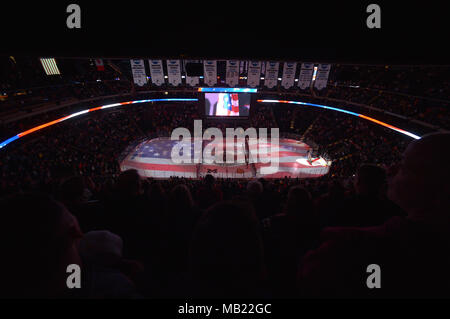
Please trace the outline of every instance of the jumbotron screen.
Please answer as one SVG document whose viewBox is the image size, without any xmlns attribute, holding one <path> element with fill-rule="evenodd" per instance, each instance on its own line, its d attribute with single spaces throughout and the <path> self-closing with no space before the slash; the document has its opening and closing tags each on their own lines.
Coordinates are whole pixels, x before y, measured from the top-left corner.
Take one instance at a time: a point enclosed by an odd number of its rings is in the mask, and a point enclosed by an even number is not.
<svg viewBox="0 0 450 319">
<path fill-rule="evenodd" d="M 249 116 L 250 104 L 251 98 L 249 93 L 205 93 L 205 114 L 212 117 L 217 116 L 242 116 L 244 117 Z"/>
</svg>

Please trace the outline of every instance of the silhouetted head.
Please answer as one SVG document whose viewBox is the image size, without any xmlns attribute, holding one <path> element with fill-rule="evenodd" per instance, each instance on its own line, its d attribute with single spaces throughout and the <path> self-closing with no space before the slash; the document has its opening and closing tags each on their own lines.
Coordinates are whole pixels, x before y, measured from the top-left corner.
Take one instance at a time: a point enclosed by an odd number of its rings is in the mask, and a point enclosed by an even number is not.
<svg viewBox="0 0 450 319">
<path fill-rule="evenodd" d="M 258 228 L 258 223 L 251 205 L 236 201 L 226 201 L 214 205 L 205 212 L 198 224 L 194 232 L 190 253 L 190 267 L 192 278 L 203 296 L 214 296 L 227 295 L 236 296 L 249 293 L 263 277 L 264 271 L 262 240 Z"/>
<path fill-rule="evenodd" d="M 186 211 L 192 208 L 194 204 L 193 201 L 190 190 L 187 186 L 183 184 L 179 184 L 174 187 L 171 191 L 169 195 L 169 203 L 171 206 L 173 208 Z M 180 213 L 184 213 L 181 210 Z"/>
<path fill-rule="evenodd" d="M 214 184 L 215 183 L 215 179 L 214 176 L 210 175 L 212 174 L 207 174 L 204 179 L 205 184 L 210 186 Z"/>
<path fill-rule="evenodd" d="M 81 262 L 78 252 L 77 244 L 82 235 L 75 217 L 71 215 L 63 205 L 42 194 L 27 193 L 27 194 L 11 196 L 0 201 L 2 231 L 0 237 L 1 265 L 3 277 L 0 287 L 1 296 L 11 298 L 42 298 L 65 296 L 69 291 L 66 285 L 67 274 L 66 269 L 69 264 L 77 264 L 81 266 Z"/>
<path fill-rule="evenodd" d="M 152 199 L 159 199 L 166 195 L 163 188 L 159 182 L 152 182 L 148 188 L 147 193 L 148 197 Z"/>
<path fill-rule="evenodd" d="M 290 188 L 288 194 L 286 205 L 286 213 L 293 216 L 297 215 L 297 216 L 310 214 L 313 206 L 312 199 L 310 193 L 306 189 L 299 185 Z"/>
<path fill-rule="evenodd" d="M 253 180 L 247 183 L 247 191 L 248 195 L 252 198 L 255 198 L 259 196 L 263 193 L 263 186 L 261 182 L 257 180 Z"/>
<path fill-rule="evenodd" d="M 130 169 L 125 171 L 120 174 L 117 183 L 117 189 L 121 194 L 132 197 L 142 194 L 142 187 L 141 178 L 138 173 L 136 169 Z"/>
<path fill-rule="evenodd" d="M 401 162 L 395 175 L 390 182 L 388 193 L 389 198 L 401 207 L 411 218 L 439 222 L 448 223 L 450 219 L 450 167 L 447 162 L 450 157 L 450 133 L 434 133 L 423 136 L 421 139 L 411 142 L 405 151 Z"/>
</svg>

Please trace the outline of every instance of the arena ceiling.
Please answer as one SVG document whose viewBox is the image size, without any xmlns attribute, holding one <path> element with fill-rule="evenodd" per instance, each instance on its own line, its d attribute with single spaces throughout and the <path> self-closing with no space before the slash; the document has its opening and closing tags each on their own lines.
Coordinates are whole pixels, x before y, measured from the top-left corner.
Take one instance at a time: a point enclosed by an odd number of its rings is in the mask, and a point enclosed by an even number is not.
<svg viewBox="0 0 450 319">
<path fill-rule="evenodd" d="M 328 62 L 410 64 L 447 64 L 450 51 L 443 36 L 447 31 L 445 11 L 428 1 L 427 6 L 410 3 L 406 4 L 377 2 L 382 7 L 382 29 L 367 29 L 365 22 L 367 17 L 366 6 L 371 2 L 355 4 L 316 2 L 296 4 L 289 2 L 243 4 L 239 2 L 228 1 L 223 3 L 182 2 L 167 6 L 164 2 L 126 3 L 99 1 L 87 3 L 78 2 L 82 9 L 82 29 L 67 29 L 66 24 L 66 3 L 51 4 L 40 1 L 36 3 L 28 3 L 25 11 L 21 3 L 2 3 L 2 11 L 8 13 L 0 21 L 1 28 L 8 31 L 2 33 L 1 54 L 53 56 L 62 57 L 135 57 L 240 59 L 309 60 Z"/>
</svg>

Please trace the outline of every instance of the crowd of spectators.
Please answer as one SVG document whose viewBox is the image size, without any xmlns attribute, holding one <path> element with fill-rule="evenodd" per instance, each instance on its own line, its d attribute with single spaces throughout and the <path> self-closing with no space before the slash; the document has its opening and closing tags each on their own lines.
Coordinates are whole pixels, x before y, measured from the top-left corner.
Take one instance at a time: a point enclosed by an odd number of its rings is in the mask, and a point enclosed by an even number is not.
<svg viewBox="0 0 450 319">
<path fill-rule="evenodd" d="M 317 179 L 236 180 L 216 179 L 210 175 L 200 180 L 173 178 L 166 180 L 142 179 L 135 170 L 124 171 L 115 179 L 101 187 L 90 178 L 67 170 L 52 177 L 37 190 L 18 193 L 2 198 L 0 206 L 4 215 L 3 221 L 4 229 L 0 243 L 5 259 L 1 266 L 3 273 L 7 273 L 0 290 L 1 297 L 80 298 L 184 298 L 188 297 L 221 298 L 384 297 L 448 297 L 450 281 L 447 270 L 450 262 L 445 252 L 449 248 L 448 229 L 450 223 L 448 193 L 449 169 L 432 170 L 433 163 L 443 155 L 448 156 L 449 135 L 440 133 L 427 136 L 409 145 L 400 166 L 386 170 L 376 165 L 365 164 L 355 168 L 355 178 L 346 182 L 328 175 Z M 67 289 L 65 268 L 70 264 L 81 265 L 81 289 Z M 375 263 L 382 266 L 382 284 L 380 289 L 369 289 L 367 267 Z M 32 263 L 34 272 L 26 271 Z M 416 155 L 426 153 L 427 157 Z"/>
<path fill-rule="evenodd" d="M 446 129 L 450 128 L 449 115 L 449 101 L 437 101 L 409 95 L 401 95 L 387 91 L 373 90 L 361 88 L 355 88 L 339 86 L 334 86 L 330 85 L 327 89 L 318 94 L 324 97 L 362 104 L 420 121 Z"/>
<path fill-rule="evenodd" d="M 103 179 L 104 176 L 111 177 L 119 173 L 118 159 L 121 152 L 132 142 L 141 137 L 162 135 L 168 136 L 174 128 L 183 126 L 193 130 L 193 121 L 197 115 L 197 105 L 161 105 L 155 104 L 150 107 L 146 105 L 135 105 L 132 110 L 124 106 L 117 109 L 93 112 L 86 116 L 49 127 L 39 135 L 27 137 L 20 145 L 8 144 L 8 149 L 0 155 L 2 190 L 13 190 L 24 185 L 46 182 L 51 174 L 57 174 L 61 170 L 72 170 L 84 176 L 90 176 L 95 179 Z M 12 132 L 13 128 L 9 127 L 7 132 Z"/>
<path fill-rule="evenodd" d="M 7 99 L 0 101 L 0 112 L 17 110 L 30 112 L 38 107 L 48 105 L 58 105 L 71 102 L 75 102 L 103 96 L 125 94 L 131 92 L 131 86 L 129 81 L 112 80 L 110 81 L 78 82 L 67 84 L 49 86 L 29 89 L 10 94 Z"/>
<path fill-rule="evenodd" d="M 155 103 L 120 107 L 109 110 L 98 111 L 54 125 L 35 135 L 33 134 L 9 145 L 0 154 L 2 185 L 2 192 L 33 184 L 47 181 L 53 171 L 62 167 L 69 168 L 84 176 L 90 176 L 95 179 L 101 179 L 105 176 L 117 176 L 119 172 L 118 158 L 128 144 L 141 138 L 159 136 L 169 136 L 176 127 L 184 127 L 193 132 L 194 120 L 202 118 L 197 104 L 159 104 Z M 311 108 L 301 108 L 291 105 L 258 104 L 253 107 L 249 120 L 242 122 L 223 123 L 203 121 L 203 129 L 213 126 L 222 129 L 224 135 L 227 127 L 280 128 L 280 133 L 293 133 L 305 141 L 313 141 L 318 147 L 318 153 L 333 161 L 330 175 L 345 178 L 353 175 L 358 163 L 367 162 L 388 166 L 398 161 L 410 138 L 369 122 L 341 113 Z M 2 139 L 8 138 L 19 132 L 54 119 L 53 115 L 44 114 L 32 119 L 30 123 L 16 123 L 2 129 Z"/>
<path fill-rule="evenodd" d="M 338 113 L 322 115 L 318 121 L 314 122 L 310 129 L 304 136 L 305 139 L 310 139 L 319 145 L 319 153 L 325 153 L 335 162 L 330 173 L 339 176 L 349 176 L 359 163 L 365 163 L 369 162 L 387 167 L 399 161 L 401 154 L 412 138 L 399 134 L 393 134 L 387 129 L 371 123 L 367 121 L 362 121 L 357 118 L 344 116 Z"/>
<path fill-rule="evenodd" d="M 337 64 L 332 66 L 330 77 L 331 83 L 334 84 L 349 86 L 357 86 L 363 88 L 369 88 L 377 90 L 382 90 L 401 93 L 435 99 L 442 99 L 448 101 L 448 97 L 450 93 L 450 66 L 435 66 L 431 65 L 405 66 L 367 65 L 343 65 Z"/>
</svg>

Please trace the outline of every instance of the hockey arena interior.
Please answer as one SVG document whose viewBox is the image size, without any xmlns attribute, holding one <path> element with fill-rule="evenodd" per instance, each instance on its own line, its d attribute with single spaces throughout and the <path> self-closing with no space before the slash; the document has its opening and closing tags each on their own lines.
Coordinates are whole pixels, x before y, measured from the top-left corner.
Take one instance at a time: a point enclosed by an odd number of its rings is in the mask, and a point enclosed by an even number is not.
<svg viewBox="0 0 450 319">
<path fill-rule="evenodd" d="M 450 86 L 450 66 L 421 65 L 377 65 L 314 61 L 201 60 L 137 58 L 68 58 L 4 56 L 0 64 L 0 191 L 4 230 L 0 243 L 5 256 L 1 296 L 25 298 L 33 297 L 130 298 L 239 297 L 285 298 L 336 297 L 449 296 L 448 256 L 450 218 L 449 214 Z M 387 271 L 386 280 L 392 280 L 385 289 L 367 290 L 365 275 L 370 260 L 378 260 Z M 67 290 L 64 265 L 83 263 L 82 289 Z M 28 260 L 42 260 L 33 269 L 43 274 L 38 278 L 27 270 Z M 410 283 L 419 270 L 426 275 Z M 174 156 L 183 157 L 183 162 L 174 161 Z"/>
</svg>

